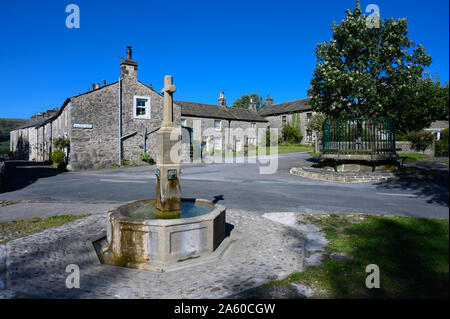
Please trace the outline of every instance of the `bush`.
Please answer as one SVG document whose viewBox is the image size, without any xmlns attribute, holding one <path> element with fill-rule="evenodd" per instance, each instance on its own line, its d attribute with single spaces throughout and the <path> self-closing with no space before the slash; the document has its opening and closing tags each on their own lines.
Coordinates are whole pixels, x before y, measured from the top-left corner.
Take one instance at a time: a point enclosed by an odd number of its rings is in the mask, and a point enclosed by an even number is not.
<svg viewBox="0 0 450 319">
<path fill-rule="evenodd" d="M 295 143 L 300 143 L 302 139 L 302 135 L 300 133 L 300 129 L 299 129 L 288 124 L 283 127 L 282 132 L 283 140 L 288 143 L 297 144 Z"/>
<path fill-rule="evenodd" d="M 400 134 L 396 134 L 395 136 L 395 140 L 398 141 L 408 141 L 409 139 L 408 140 L 408 135 Z"/>
<path fill-rule="evenodd" d="M 63 164 L 65 161 L 65 153 L 61 150 L 56 150 L 51 153 L 51 158 L 52 162 L 56 163 L 57 164 Z"/>
<path fill-rule="evenodd" d="M 444 129 L 441 133 L 442 137 L 442 139 L 440 140 L 447 142 L 448 144 L 449 138 L 449 128 Z"/>
<path fill-rule="evenodd" d="M 52 162 L 56 164 L 58 168 L 63 169 L 65 166 L 65 160 L 66 154 L 61 150 L 56 150 L 52 152 L 50 157 L 52 161 Z"/>
<path fill-rule="evenodd" d="M 140 155 L 141 160 L 149 164 L 149 165 L 153 165 L 155 162 L 150 156 L 148 153 L 144 153 Z"/>
<path fill-rule="evenodd" d="M 434 140 L 434 136 L 432 133 L 428 132 L 413 132 L 408 135 L 408 139 L 411 143 L 411 148 L 414 150 L 422 152 L 426 150 L 433 142 Z"/>
</svg>

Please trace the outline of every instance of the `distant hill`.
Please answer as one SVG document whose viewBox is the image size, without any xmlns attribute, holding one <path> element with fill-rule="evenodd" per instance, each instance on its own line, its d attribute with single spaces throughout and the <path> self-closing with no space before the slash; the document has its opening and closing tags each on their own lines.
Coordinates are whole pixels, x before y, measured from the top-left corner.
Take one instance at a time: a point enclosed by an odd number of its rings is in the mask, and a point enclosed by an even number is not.
<svg viewBox="0 0 450 319">
<path fill-rule="evenodd" d="M 0 155 L 3 154 L 7 154 L 9 150 L 10 131 L 17 127 L 18 127 L 27 123 L 31 120 L 27 119 L 4 118 L 0 118 Z"/>
<path fill-rule="evenodd" d="M 0 142 L 9 141 L 10 137 L 10 131 L 17 127 L 18 127 L 25 124 L 31 120 L 27 119 L 23 119 L 5 118 L 0 118 Z"/>
</svg>

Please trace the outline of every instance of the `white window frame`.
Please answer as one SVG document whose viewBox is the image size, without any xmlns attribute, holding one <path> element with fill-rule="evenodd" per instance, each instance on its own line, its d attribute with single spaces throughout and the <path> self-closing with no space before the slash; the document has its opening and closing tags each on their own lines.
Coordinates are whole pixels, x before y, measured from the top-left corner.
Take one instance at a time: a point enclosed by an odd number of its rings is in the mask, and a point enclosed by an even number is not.
<svg viewBox="0 0 450 319">
<path fill-rule="evenodd" d="M 133 115 L 135 119 L 150 119 L 151 117 L 151 100 L 150 96 L 134 96 L 133 109 Z M 147 100 L 145 108 L 146 112 L 146 114 L 144 115 L 138 115 L 136 111 L 137 111 L 137 100 Z"/>
<path fill-rule="evenodd" d="M 284 126 L 288 124 L 287 121 L 287 115 L 282 115 L 281 118 L 281 122 L 282 126 Z"/>
<path fill-rule="evenodd" d="M 187 120 L 185 119 L 181 119 L 181 124 L 180 122 L 181 126 L 186 127 L 187 123 Z"/>
<path fill-rule="evenodd" d="M 222 129 L 222 121 L 220 120 L 214 120 L 214 130 L 217 131 L 221 131 Z M 216 122 L 219 122 L 219 128 L 216 128 Z"/>
</svg>

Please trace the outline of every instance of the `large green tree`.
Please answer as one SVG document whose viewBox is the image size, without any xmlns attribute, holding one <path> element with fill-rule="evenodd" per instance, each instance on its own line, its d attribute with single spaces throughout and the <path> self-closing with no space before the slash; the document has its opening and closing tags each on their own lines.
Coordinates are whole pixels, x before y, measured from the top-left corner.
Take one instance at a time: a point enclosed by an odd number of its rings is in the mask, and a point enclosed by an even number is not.
<svg viewBox="0 0 450 319">
<path fill-rule="evenodd" d="M 232 106 L 234 107 L 243 108 L 248 108 L 251 98 L 256 104 L 257 109 L 261 107 L 262 105 L 263 97 L 256 93 L 253 93 L 249 95 L 245 94 L 243 95 L 234 102 Z"/>
<path fill-rule="evenodd" d="M 311 106 L 315 111 L 322 112 L 333 118 L 344 117 L 395 117 L 397 131 L 408 132 L 424 128 L 447 112 L 437 100 L 442 91 L 436 88 L 441 88 L 440 83 L 425 75 L 424 69 L 431 64 L 431 58 L 422 45 L 416 45 L 408 36 L 407 23 L 406 19 L 380 19 L 378 26 L 368 24 L 366 15 L 362 13 L 358 0 L 355 9 L 346 11 L 346 18 L 332 26 L 332 40 L 318 44 L 315 51 L 317 63 L 308 93 Z"/>
</svg>

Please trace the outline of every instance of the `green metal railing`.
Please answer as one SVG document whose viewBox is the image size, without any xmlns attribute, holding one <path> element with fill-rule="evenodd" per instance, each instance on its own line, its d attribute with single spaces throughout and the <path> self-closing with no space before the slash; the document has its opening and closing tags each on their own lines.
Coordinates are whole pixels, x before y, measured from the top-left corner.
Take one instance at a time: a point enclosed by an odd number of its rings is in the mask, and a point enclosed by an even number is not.
<svg viewBox="0 0 450 319">
<path fill-rule="evenodd" d="M 394 119 L 390 118 L 355 118 L 353 119 L 331 119 L 324 121 L 323 125 L 322 146 L 322 152 L 325 154 L 395 154 L 395 127 Z"/>
</svg>

